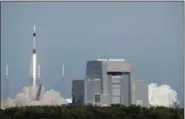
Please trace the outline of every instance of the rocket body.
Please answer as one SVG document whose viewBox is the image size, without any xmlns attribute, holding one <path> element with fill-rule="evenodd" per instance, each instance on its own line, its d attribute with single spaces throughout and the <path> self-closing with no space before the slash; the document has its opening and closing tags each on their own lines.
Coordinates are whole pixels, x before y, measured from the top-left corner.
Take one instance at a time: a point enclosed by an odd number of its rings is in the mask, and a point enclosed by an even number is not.
<svg viewBox="0 0 185 119">
<path fill-rule="evenodd" d="M 33 74 L 32 72 L 33 82 L 33 86 L 36 86 L 36 81 L 37 83 L 36 79 L 37 81 L 37 76 L 36 71 L 37 73 L 36 69 L 37 65 L 36 54 L 33 54 L 32 58 L 33 64 L 32 68 L 33 66 L 33 72 L 32 70 Z"/>
<path fill-rule="evenodd" d="M 36 27 L 34 24 L 33 31 L 33 48 L 32 61 L 32 74 L 33 84 L 32 84 L 35 88 L 37 85 L 37 60 L 36 47 L 36 40 L 35 42 L 36 38 Z"/>
</svg>

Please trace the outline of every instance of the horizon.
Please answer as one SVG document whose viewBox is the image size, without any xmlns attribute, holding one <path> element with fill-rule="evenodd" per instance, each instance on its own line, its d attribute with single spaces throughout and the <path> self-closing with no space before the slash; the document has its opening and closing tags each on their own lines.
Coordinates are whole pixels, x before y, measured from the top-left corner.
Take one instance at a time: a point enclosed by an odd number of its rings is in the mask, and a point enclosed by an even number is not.
<svg viewBox="0 0 185 119">
<path fill-rule="evenodd" d="M 181 105 L 184 105 L 183 74 L 183 37 L 184 33 L 183 24 L 184 21 L 183 14 L 184 7 L 182 2 L 113 2 L 109 3 L 97 2 L 40 2 L 1 2 L 1 8 L 2 22 L 1 29 L 1 65 L 1 90 L 1 98 L 5 97 L 4 91 L 5 65 L 9 64 L 9 85 L 10 89 L 9 96 L 13 97 L 21 91 L 23 87 L 29 84 L 30 65 L 32 50 L 32 38 L 33 26 L 35 23 L 37 36 L 36 37 L 37 59 L 41 69 L 40 74 L 43 85 L 48 89 L 54 89 L 59 92 L 62 92 L 63 96 L 69 98 L 71 97 L 71 83 L 73 79 L 83 79 L 85 75 L 85 63 L 89 60 L 94 60 L 98 58 L 105 58 L 109 57 L 114 58 L 122 58 L 132 62 L 133 68 L 133 78 L 144 80 L 151 83 L 156 83 L 160 85 L 166 84 L 176 91 Z M 62 74 L 62 65 L 65 65 L 65 79 L 61 82 Z"/>
</svg>

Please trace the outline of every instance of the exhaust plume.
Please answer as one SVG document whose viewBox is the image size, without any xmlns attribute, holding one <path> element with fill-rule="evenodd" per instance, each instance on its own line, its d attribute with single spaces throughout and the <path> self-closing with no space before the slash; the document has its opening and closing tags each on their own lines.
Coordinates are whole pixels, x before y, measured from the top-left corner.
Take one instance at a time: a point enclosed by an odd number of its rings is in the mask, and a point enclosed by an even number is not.
<svg viewBox="0 0 185 119">
<path fill-rule="evenodd" d="M 39 101 L 35 100 L 35 99 L 37 92 L 38 88 L 31 87 L 27 86 L 28 87 L 24 87 L 21 93 L 17 94 L 14 99 L 10 98 L 9 98 L 6 100 L 1 101 L 1 108 L 4 108 L 18 106 L 23 106 L 40 105 L 57 105 L 68 104 L 68 100 L 70 99 L 67 99 L 61 96 L 59 92 L 57 92 L 53 89 L 52 89 L 45 91 L 44 87 L 43 89 L 42 87 L 42 93 Z"/>
</svg>

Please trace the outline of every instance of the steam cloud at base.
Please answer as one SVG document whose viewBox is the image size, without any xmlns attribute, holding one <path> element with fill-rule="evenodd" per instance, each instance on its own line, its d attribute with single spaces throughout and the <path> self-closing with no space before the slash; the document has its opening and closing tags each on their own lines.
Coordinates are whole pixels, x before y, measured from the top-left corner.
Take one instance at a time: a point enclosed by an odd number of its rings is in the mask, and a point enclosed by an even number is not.
<svg viewBox="0 0 185 119">
<path fill-rule="evenodd" d="M 45 91 L 43 87 L 42 93 L 39 101 L 35 100 L 35 97 L 37 93 L 37 88 L 35 88 L 27 86 L 28 87 L 24 87 L 21 93 L 17 94 L 14 99 L 9 98 L 6 100 L 1 101 L 1 108 L 3 107 L 7 107 L 22 106 L 39 105 L 57 105 L 66 104 L 70 103 L 70 99 L 67 99 L 61 96 L 59 92 L 57 92 L 53 89 L 52 89 Z"/>
<path fill-rule="evenodd" d="M 36 92 L 37 94 L 37 89 L 32 87 L 26 86 L 28 87 L 24 87 L 21 93 L 17 94 L 14 99 L 10 98 L 9 98 L 6 100 L 1 101 L 1 108 L 8 107 L 21 106 L 40 105 L 56 105 L 67 104 L 72 102 L 72 99 L 68 99 L 61 96 L 60 93 L 55 91 L 54 89 L 46 90 L 46 92 L 44 88 L 42 88 L 40 100 L 39 101 L 35 100 Z M 165 84 L 163 85 L 158 86 L 158 85 L 154 83 L 150 83 L 148 87 L 149 87 L 149 104 L 153 106 L 164 106 L 169 107 L 176 103 L 178 104 L 179 101 L 177 99 L 177 94 L 175 90 L 171 89 L 171 87 Z"/>
</svg>

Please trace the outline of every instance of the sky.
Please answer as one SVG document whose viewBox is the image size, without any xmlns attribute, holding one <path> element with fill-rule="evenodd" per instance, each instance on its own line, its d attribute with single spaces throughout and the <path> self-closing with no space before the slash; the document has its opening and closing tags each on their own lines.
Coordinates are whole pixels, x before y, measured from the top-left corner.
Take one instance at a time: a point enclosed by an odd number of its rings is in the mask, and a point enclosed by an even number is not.
<svg viewBox="0 0 185 119">
<path fill-rule="evenodd" d="M 183 36 L 184 31 L 183 27 L 184 17 L 184 9 L 183 2 L 2 2 L 1 5 L 1 85 L 1 95 L 4 96 L 5 70 L 5 65 L 9 64 L 9 95 L 12 97 L 21 91 L 23 87 L 29 84 L 30 65 L 32 53 L 32 39 L 33 25 L 35 24 L 37 33 L 36 40 L 36 44 L 38 61 L 41 67 L 41 80 L 46 89 L 54 89 L 62 92 L 62 95 L 66 97 L 71 97 L 71 85 L 73 79 L 83 79 L 85 75 L 85 69 L 86 61 L 101 58 L 122 58 L 132 62 L 133 64 L 133 70 L 132 75 L 139 80 L 145 80 L 150 83 L 166 84 L 172 87 L 178 94 L 178 98 L 182 105 L 183 99 Z M 61 81 L 62 75 L 62 65 L 65 64 L 65 79 Z"/>
</svg>

